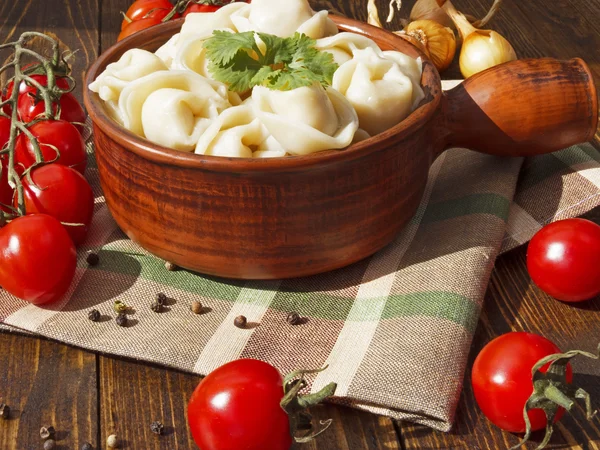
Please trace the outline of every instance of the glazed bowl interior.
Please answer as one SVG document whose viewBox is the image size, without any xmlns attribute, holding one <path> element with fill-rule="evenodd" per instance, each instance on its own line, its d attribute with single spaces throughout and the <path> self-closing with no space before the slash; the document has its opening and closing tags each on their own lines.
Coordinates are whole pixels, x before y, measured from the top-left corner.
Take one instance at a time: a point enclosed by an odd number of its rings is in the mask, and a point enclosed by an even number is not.
<svg viewBox="0 0 600 450">
<path fill-rule="evenodd" d="M 404 39 L 394 34 L 364 23 L 341 17 L 331 16 L 340 31 L 351 32 L 366 36 L 374 40 L 382 50 L 396 50 L 423 61 L 423 69 L 421 83 L 425 93 L 425 97 L 418 107 L 403 121 L 391 128 L 377 135 L 341 150 L 328 150 L 301 156 L 289 156 L 270 158 L 237 158 L 195 154 L 171 149 L 155 144 L 133 133 L 121 126 L 108 116 L 98 95 L 86 89 L 85 96 L 86 107 L 95 125 L 110 136 L 117 143 L 145 158 L 155 162 L 201 168 L 206 170 L 244 172 L 249 171 L 294 170 L 331 162 L 354 159 L 382 147 L 386 147 L 400 141 L 421 127 L 433 116 L 441 101 L 441 84 L 440 77 L 435 67 L 423 53 Z M 141 48 L 150 51 L 155 51 L 180 29 L 184 19 L 178 19 L 144 30 L 117 43 L 105 51 L 88 70 L 86 81 L 86 87 L 111 63 L 116 62 L 128 49 Z"/>
</svg>

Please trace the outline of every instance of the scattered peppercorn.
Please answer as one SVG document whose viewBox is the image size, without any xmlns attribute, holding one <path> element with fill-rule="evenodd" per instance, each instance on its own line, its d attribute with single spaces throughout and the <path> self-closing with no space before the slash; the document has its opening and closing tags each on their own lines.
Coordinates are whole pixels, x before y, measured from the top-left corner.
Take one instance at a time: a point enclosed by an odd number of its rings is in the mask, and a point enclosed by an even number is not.
<svg viewBox="0 0 600 450">
<path fill-rule="evenodd" d="M 94 321 L 92 322 L 97 322 L 100 320 L 101 316 L 100 312 L 98 310 L 94 309 L 90 311 L 89 310 L 88 316 L 89 320 Z"/>
<path fill-rule="evenodd" d="M 0 417 L 5 420 L 6 420 L 9 418 L 10 414 L 10 408 L 7 404 L 1 403 L 0 404 Z"/>
<path fill-rule="evenodd" d="M 117 317 L 116 318 L 116 324 L 122 327 L 126 327 L 128 322 L 128 320 L 127 316 L 123 313 L 119 313 Z"/>
<path fill-rule="evenodd" d="M 93 252 L 89 252 L 86 258 L 86 261 L 90 266 L 94 266 L 98 265 L 99 261 L 99 256 L 97 253 Z"/>
<path fill-rule="evenodd" d="M 151 310 L 157 313 L 159 313 L 162 311 L 163 307 L 158 301 L 156 301 L 151 304 Z"/>
<path fill-rule="evenodd" d="M 193 313 L 197 314 L 201 314 L 203 310 L 203 306 L 201 302 L 197 301 L 193 301 L 191 305 L 191 309 Z"/>
<path fill-rule="evenodd" d="M 176 265 L 172 263 L 167 261 L 166 263 L 165 261 L 165 268 L 169 271 L 174 271 L 178 270 L 179 267 Z"/>
<path fill-rule="evenodd" d="M 129 308 L 124 302 L 120 300 L 116 300 L 113 307 L 115 312 L 119 313 L 118 314 L 127 312 Z"/>
<path fill-rule="evenodd" d="M 168 298 L 167 297 L 164 293 L 160 292 L 161 293 L 158 293 L 156 297 L 156 301 L 160 306 L 164 306 L 167 302 Z"/>
<path fill-rule="evenodd" d="M 118 440 L 116 435 L 110 435 L 107 439 L 107 447 L 110 448 L 118 448 Z"/>
<path fill-rule="evenodd" d="M 54 438 L 55 434 L 55 428 L 52 426 L 48 427 L 42 427 L 40 430 L 40 435 L 41 439 L 45 440 L 50 438 Z"/>
<path fill-rule="evenodd" d="M 91 444 L 89 443 L 84 443 L 81 448 L 81 450 L 93 450 L 93 448 Z"/>
<path fill-rule="evenodd" d="M 234 321 L 234 325 L 239 328 L 245 328 L 247 324 L 247 319 L 245 316 L 241 315 L 237 317 L 236 317 Z"/>
<path fill-rule="evenodd" d="M 164 427 L 162 423 L 158 421 L 154 421 L 156 422 L 152 422 L 150 426 L 151 432 L 158 435 L 162 435 L 164 430 Z"/>
<path fill-rule="evenodd" d="M 43 447 L 44 450 L 51 450 L 55 449 L 56 445 L 56 443 L 53 439 L 49 439 L 45 441 Z"/>
<path fill-rule="evenodd" d="M 286 320 L 289 324 L 293 325 L 297 325 L 301 323 L 301 319 L 300 315 L 296 312 L 290 312 L 287 316 Z"/>
</svg>

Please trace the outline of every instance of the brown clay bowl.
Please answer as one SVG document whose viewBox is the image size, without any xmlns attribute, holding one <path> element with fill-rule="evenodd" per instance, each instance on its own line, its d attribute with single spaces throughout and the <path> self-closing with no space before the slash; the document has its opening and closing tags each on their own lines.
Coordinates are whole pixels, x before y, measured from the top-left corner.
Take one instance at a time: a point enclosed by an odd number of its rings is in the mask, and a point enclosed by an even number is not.
<svg viewBox="0 0 600 450">
<path fill-rule="evenodd" d="M 461 146 L 491 154 L 506 156 L 527 156 L 551 152 L 593 138 L 598 118 L 597 96 L 590 71 L 582 60 L 559 61 L 552 59 L 522 60 L 498 66 L 475 76 L 449 92 L 443 94 L 439 74 L 429 60 L 425 59 L 422 80 L 427 99 L 406 120 L 385 132 L 340 151 L 327 151 L 306 156 L 265 159 L 226 158 L 185 153 L 155 145 L 120 127 L 107 116 L 97 95 L 84 88 L 85 105 L 92 119 L 99 175 L 108 207 L 120 227 L 133 240 L 157 256 L 185 268 L 207 274 L 242 279 L 270 279 L 306 276 L 342 267 L 367 257 L 390 243 L 415 212 L 419 204 L 433 160 L 448 147 Z M 87 75 L 87 85 L 129 48 L 142 48 L 154 51 L 179 29 L 182 21 L 174 21 L 143 31 L 109 48 L 90 68 Z M 351 19 L 333 17 L 340 29 L 370 36 L 384 49 L 398 50 L 415 57 L 423 55 L 407 41 L 393 34 Z"/>
</svg>

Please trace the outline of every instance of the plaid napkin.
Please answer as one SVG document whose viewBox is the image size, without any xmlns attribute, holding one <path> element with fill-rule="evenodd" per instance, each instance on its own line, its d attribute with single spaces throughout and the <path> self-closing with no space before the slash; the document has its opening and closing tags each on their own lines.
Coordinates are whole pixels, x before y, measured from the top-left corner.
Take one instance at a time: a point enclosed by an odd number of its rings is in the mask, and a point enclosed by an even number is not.
<svg viewBox="0 0 600 450">
<path fill-rule="evenodd" d="M 310 388 L 314 392 L 333 380 L 339 384 L 334 402 L 449 431 L 462 386 L 467 357 L 496 255 L 528 241 L 545 222 L 580 215 L 600 204 L 600 154 L 588 143 L 548 155 L 529 159 L 492 157 L 463 149 L 447 150 L 432 166 L 423 200 L 414 218 L 392 244 L 370 258 L 343 269 L 308 278 L 277 281 L 232 281 L 182 271 L 167 272 L 163 263 L 132 242 L 118 229 L 104 202 L 92 156 L 87 175 L 96 193 L 95 217 L 87 243 L 79 253 L 78 267 L 72 287 L 62 302 L 46 308 L 37 308 L 0 291 L 0 323 L 88 349 L 153 362 L 202 375 L 235 358 L 258 358 L 274 364 L 283 374 L 299 368 L 330 367 L 312 378 Z M 116 326 L 112 306 L 116 299 L 122 300 L 135 309 L 127 329 Z M 164 313 L 153 313 L 149 307 L 158 292 L 163 292 L 171 299 Z M 99 253 L 100 265 L 89 268 L 84 260 L 89 249 Z M 285 316 L 295 310 L 305 319 L 299 325 L 289 325 Z M 233 323 L 237 315 L 245 315 L 250 323 L 248 329 L 237 329 Z M 193 300 L 201 301 L 207 312 L 195 316 L 189 309 Z M 87 312 L 94 307 L 104 315 L 100 323 L 88 321 Z"/>
</svg>

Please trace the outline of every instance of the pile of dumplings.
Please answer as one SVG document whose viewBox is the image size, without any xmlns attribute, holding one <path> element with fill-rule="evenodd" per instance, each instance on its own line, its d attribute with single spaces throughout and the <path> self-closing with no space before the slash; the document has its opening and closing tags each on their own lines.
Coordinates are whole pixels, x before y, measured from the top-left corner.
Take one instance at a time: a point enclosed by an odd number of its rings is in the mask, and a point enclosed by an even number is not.
<svg viewBox="0 0 600 450">
<path fill-rule="evenodd" d="M 375 135 L 397 124 L 409 115 L 424 97 L 420 83 L 422 68 L 421 61 L 396 51 L 382 51 L 374 41 L 359 34 L 340 32 L 326 11 L 314 12 L 306 0 L 254 0 L 249 4 L 240 2 L 232 3 L 212 13 L 195 13 L 187 16 L 181 30 L 154 53 L 139 49 L 128 50 L 118 61 L 109 65 L 89 87 L 102 99 L 109 115 L 128 130 L 159 145 L 182 151 L 228 157 L 276 157 L 308 154 L 330 149 L 342 149 L 353 143 Z M 299 31 L 314 39 L 319 50 L 331 53 L 339 67 L 334 74 L 332 86 L 325 88 L 319 84 L 285 91 L 271 90 L 260 85 L 241 95 L 228 90 L 227 85 L 211 78 L 203 42 L 212 36 L 214 30 L 237 32 L 253 31 L 288 37 Z"/>
</svg>

